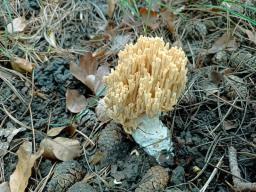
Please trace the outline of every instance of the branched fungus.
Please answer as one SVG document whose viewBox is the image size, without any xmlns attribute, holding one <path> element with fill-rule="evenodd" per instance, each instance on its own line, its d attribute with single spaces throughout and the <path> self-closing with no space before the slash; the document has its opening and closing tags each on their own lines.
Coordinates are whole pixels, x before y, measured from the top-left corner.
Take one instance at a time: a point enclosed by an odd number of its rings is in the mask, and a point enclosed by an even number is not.
<svg viewBox="0 0 256 192">
<path fill-rule="evenodd" d="M 157 37 L 153 38 L 140 36 L 136 44 L 128 44 L 123 51 L 119 51 L 119 58 L 117 67 L 104 80 L 107 87 L 107 93 L 104 99 L 107 115 L 116 122 L 122 124 L 125 132 L 132 135 L 136 142 L 140 144 L 149 154 L 158 158 L 162 150 L 169 152 L 172 151 L 169 131 L 159 119 L 161 112 L 171 111 L 185 88 L 187 71 L 186 67 L 187 59 L 184 52 L 179 48 L 173 47 L 169 48 L 169 43 L 165 44 L 163 39 Z"/>
</svg>

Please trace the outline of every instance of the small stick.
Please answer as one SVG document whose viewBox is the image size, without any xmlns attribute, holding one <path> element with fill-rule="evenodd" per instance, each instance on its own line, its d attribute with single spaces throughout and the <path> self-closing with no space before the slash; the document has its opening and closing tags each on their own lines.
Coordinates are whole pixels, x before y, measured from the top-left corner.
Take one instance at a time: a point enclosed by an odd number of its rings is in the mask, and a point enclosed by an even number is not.
<svg viewBox="0 0 256 192">
<path fill-rule="evenodd" d="M 91 145 L 95 146 L 95 143 L 86 135 L 82 132 L 78 130 L 76 130 L 76 132 L 83 136 L 85 138 L 89 141 Z"/>
<path fill-rule="evenodd" d="M 232 146 L 231 145 L 228 149 L 229 153 L 229 164 L 231 172 L 233 175 L 233 182 L 235 191 L 256 191 L 256 182 L 253 183 L 249 182 L 245 182 L 239 178 L 241 178 L 240 170 L 238 166 L 237 157 L 237 150 Z"/>
<path fill-rule="evenodd" d="M 223 161 L 224 156 L 221 157 L 221 158 L 214 169 L 210 176 L 204 185 L 200 190 L 200 192 L 205 192 L 205 191 L 209 185 L 210 183 L 217 173 L 218 169 L 221 165 Z"/>
</svg>

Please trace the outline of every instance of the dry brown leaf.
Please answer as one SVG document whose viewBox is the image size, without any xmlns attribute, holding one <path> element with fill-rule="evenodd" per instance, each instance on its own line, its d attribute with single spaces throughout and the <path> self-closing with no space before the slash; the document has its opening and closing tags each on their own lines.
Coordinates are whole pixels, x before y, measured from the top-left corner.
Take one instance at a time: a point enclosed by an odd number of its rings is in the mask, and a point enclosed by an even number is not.
<svg viewBox="0 0 256 192">
<path fill-rule="evenodd" d="M 31 174 L 31 170 L 34 165 L 35 161 L 42 155 L 43 151 L 41 148 L 38 152 L 37 151 L 34 155 L 32 152 L 32 143 L 27 141 L 22 144 L 17 152 L 18 158 L 18 162 L 15 170 L 10 177 L 10 186 L 11 192 L 24 192 L 27 186 L 29 178 L 30 178 Z"/>
<path fill-rule="evenodd" d="M 69 111 L 73 113 L 78 113 L 82 111 L 82 110 L 86 108 L 87 104 L 87 101 L 85 97 L 78 92 L 80 91 L 73 89 L 67 89 L 66 94 L 66 106 Z"/>
<path fill-rule="evenodd" d="M 80 68 L 84 70 L 86 76 L 93 74 L 95 74 L 97 70 L 98 64 L 96 61 L 96 56 L 95 56 L 90 52 L 86 52 L 82 57 L 81 55 L 80 62 Z"/>
<path fill-rule="evenodd" d="M 173 34 L 174 34 L 176 30 L 175 27 L 175 23 L 174 23 L 176 18 L 175 14 L 169 11 L 170 10 L 166 10 L 162 12 L 161 11 L 161 16 L 164 22 L 164 25 L 166 22 L 167 29 Z"/>
<path fill-rule="evenodd" d="M 10 33 L 18 32 L 22 32 L 25 28 L 27 25 L 26 19 L 23 17 L 18 17 L 14 19 L 13 18 L 12 22 L 7 25 L 7 31 Z"/>
<path fill-rule="evenodd" d="M 255 31 L 253 32 L 249 30 L 245 30 L 246 33 L 250 41 L 254 43 L 255 45 L 256 43 L 256 32 Z"/>
<path fill-rule="evenodd" d="M 223 123 L 224 129 L 227 130 L 233 129 L 237 127 L 237 124 L 229 120 L 225 120 Z"/>
<path fill-rule="evenodd" d="M 14 70 L 19 72 L 23 73 L 27 72 L 32 73 L 32 71 L 35 66 L 35 64 L 30 62 L 27 60 L 22 58 L 16 57 L 14 57 L 11 61 L 11 65 Z"/>
<path fill-rule="evenodd" d="M 212 82 L 218 85 L 224 81 L 224 79 L 223 74 L 217 71 L 214 70 L 210 72 L 210 78 Z"/>
<path fill-rule="evenodd" d="M 9 183 L 8 182 L 4 182 L 0 184 L 0 192 L 12 192 L 10 190 Z"/>
<path fill-rule="evenodd" d="M 70 136 L 74 135 L 75 131 L 76 133 L 76 128 L 73 126 L 62 126 L 64 127 L 59 127 L 53 128 L 49 130 L 48 130 L 47 134 L 49 137 L 53 137 L 58 136 L 61 132 L 65 131 L 66 133 L 67 131 Z"/>
<path fill-rule="evenodd" d="M 96 61 L 97 55 L 95 55 L 95 57 L 91 52 L 87 52 L 81 57 L 80 61 L 80 65 L 76 65 L 75 63 L 71 63 L 70 66 L 70 70 L 72 75 L 84 84 L 94 92 L 95 95 L 99 90 L 98 90 L 103 84 L 102 79 L 104 75 L 107 75 L 101 71 L 107 72 L 106 71 L 106 69 L 107 67 L 105 66 L 103 71 L 101 66 L 98 69 L 98 65 Z M 100 55 L 98 55 L 98 56 L 102 56 Z"/>
<path fill-rule="evenodd" d="M 109 18 L 112 18 L 115 8 L 116 4 L 116 0 L 107 0 L 108 6 L 108 14 Z"/>
<path fill-rule="evenodd" d="M 79 156 L 80 156 L 81 151 L 81 147 L 79 142 L 78 140 L 61 137 L 58 137 L 54 139 L 46 138 L 41 141 L 40 145 L 44 150 L 43 156 L 50 159 L 56 159 L 64 161 L 71 160 Z"/>
<path fill-rule="evenodd" d="M 208 53 L 213 54 L 223 50 L 227 50 L 232 51 L 236 50 L 238 48 L 238 44 L 233 36 L 229 35 L 228 33 L 224 33 L 220 38 L 218 38 L 210 49 L 208 49 Z"/>
</svg>

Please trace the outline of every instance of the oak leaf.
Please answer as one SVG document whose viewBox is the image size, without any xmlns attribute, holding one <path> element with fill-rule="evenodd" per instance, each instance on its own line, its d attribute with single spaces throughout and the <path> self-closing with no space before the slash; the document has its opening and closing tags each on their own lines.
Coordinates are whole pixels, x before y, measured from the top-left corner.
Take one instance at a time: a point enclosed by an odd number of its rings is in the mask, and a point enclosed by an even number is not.
<svg viewBox="0 0 256 192">
<path fill-rule="evenodd" d="M 79 142 L 78 140 L 61 137 L 58 137 L 54 139 L 46 138 L 41 141 L 40 145 L 44 150 L 43 156 L 50 159 L 56 159 L 64 161 L 71 160 L 79 156 L 80 156 L 81 151 L 81 147 Z"/>
</svg>

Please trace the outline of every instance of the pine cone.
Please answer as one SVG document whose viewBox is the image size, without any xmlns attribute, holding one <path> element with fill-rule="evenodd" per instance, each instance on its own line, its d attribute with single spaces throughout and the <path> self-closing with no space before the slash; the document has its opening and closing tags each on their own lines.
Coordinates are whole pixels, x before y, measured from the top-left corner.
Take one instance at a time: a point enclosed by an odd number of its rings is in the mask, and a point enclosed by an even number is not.
<svg viewBox="0 0 256 192">
<path fill-rule="evenodd" d="M 79 181 L 83 178 L 85 174 L 85 170 L 83 168 L 77 161 L 72 160 L 70 161 L 66 161 L 61 163 L 57 165 L 54 171 L 54 173 L 52 177 L 47 186 L 47 192 L 53 192 L 57 191 L 60 192 L 64 192 L 74 183 Z"/>
<path fill-rule="evenodd" d="M 68 192 L 96 192 L 96 191 L 92 186 L 85 182 L 81 181 L 82 182 L 78 182 L 71 186 L 67 191 Z"/>
<path fill-rule="evenodd" d="M 256 66 L 256 56 L 251 54 L 250 52 L 244 51 L 238 51 L 240 52 L 235 53 L 230 56 L 230 63 L 231 67 L 244 69 L 249 70 L 254 70 Z"/>
<path fill-rule="evenodd" d="M 101 162 L 103 166 L 107 164 L 110 164 L 115 162 L 119 159 L 126 156 L 125 155 L 128 153 L 129 147 L 129 143 L 128 145 L 126 141 L 125 143 L 125 139 L 121 132 L 121 127 L 117 124 L 113 122 L 110 122 L 101 132 L 98 141 L 98 145 L 99 149 L 104 155 L 104 157 Z"/>
<path fill-rule="evenodd" d="M 160 166 L 153 166 L 155 167 L 151 167 L 143 177 L 141 183 L 138 188 L 135 189 L 135 192 L 150 192 L 163 191 L 166 186 L 169 180 L 169 176 L 167 171 L 166 170 L 166 169 Z"/>
<path fill-rule="evenodd" d="M 100 150 L 105 152 L 106 151 L 113 151 L 115 147 L 119 144 L 120 144 L 121 140 L 122 140 L 121 127 L 117 124 L 113 122 L 110 122 L 101 132 L 98 141 L 98 145 Z"/>
</svg>

